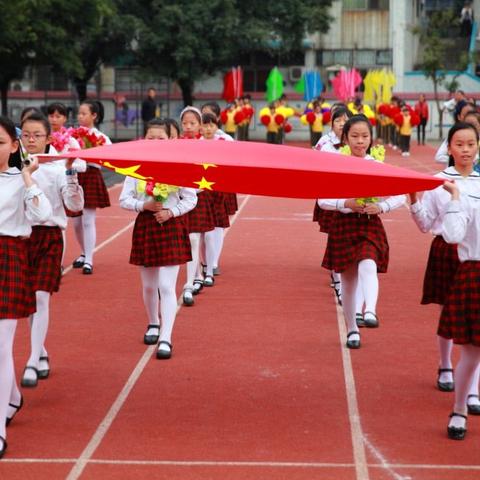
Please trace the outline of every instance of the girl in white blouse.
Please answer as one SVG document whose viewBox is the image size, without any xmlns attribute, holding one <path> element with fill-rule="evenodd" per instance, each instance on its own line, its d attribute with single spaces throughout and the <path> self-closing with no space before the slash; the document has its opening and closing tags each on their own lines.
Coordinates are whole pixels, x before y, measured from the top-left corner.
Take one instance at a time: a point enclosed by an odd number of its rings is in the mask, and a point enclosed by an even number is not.
<svg viewBox="0 0 480 480">
<path fill-rule="evenodd" d="M 27 317 L 35 311 L 35 297 L 28 281 L 28 264 L 26 240 L 31 235 L 31 223 L 46 221 L 52 214 L 51 205 L 46 197 L 33 181 L 31 175 L 38 167 L 38 163 L 35 159 L 21 171 L 15 167 L 9 168 L 9 161 L 18 151 L 19 146 L 14 123 L 5 117 L 0 117 L 0 290 L 2 294 L 0 298 L 0 459 L 7 449 L 6 436 L 6 426 L 24 403 L 15 379 L 13 355 L 12 353 L 14 337 L 18 318 Z"/>
</svg>

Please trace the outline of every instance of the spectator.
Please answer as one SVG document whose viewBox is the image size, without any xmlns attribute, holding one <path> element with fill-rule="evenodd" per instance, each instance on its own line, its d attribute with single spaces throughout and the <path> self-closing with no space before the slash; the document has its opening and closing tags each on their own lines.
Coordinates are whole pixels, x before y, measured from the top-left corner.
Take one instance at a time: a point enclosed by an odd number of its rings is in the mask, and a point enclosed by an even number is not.
<svg viewBox="0 0 480 480">
<path fill-rule="evenodd" d="M 470 37 L 472 30 L 473 25 L 474 17 L 473 9 L 470 1 L 466 1 L 461 11 L 460 18 L 460 24 L 461 22 L 460 31 L 460 35 L 463 37 Z"/>
<path fill-rule="evenodd" d="M 156 90 L 152 87 L 150 87 L 147 92 L 147 96 L 142 103 L 141 111 L 141 115 L 143 123 L 144 131 L 144 137 L 147 130 L 147 125 L 149 121 L 156 117 L 160 116 L 159 105 L 156 100 Z"/>
<path fill-rule="evenodd" d="M 417 127 L 417 137 L 418 145 L 425 144 L 425 131 L 429 116 L 429 110 L 428 105 L 423 94 L 419 95 L 419 100 L 416 104 L 414 108 L 415 111 L 420 118 L 420 122 Z"/>
</svg>

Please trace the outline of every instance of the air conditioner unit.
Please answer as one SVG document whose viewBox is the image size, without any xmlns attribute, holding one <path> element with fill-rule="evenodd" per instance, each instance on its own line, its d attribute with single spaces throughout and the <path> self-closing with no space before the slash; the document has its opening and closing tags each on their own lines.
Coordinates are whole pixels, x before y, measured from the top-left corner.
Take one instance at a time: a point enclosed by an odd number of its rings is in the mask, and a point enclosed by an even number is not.
<svg viewBox="0 0 480 480">
<path fill-rule="evenodd" d="M 293 83 L 297 82 L 301 79 L 304 72 L 304 67 L 302 66 L 291 66 L 288 71 L 289 75 L 289 80 Z"/>
</svg>

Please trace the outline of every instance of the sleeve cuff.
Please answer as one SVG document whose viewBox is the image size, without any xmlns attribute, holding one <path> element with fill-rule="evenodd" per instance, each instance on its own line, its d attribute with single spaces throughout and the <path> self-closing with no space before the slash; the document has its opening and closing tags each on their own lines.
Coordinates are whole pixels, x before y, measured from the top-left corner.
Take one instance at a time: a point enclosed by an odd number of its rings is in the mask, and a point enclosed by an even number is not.
<svg viewBox="0 0 480 480">
<path fill-rule="evenodd" d="M 460 201 L 458 200 L 451 200 L 449 203 L 447 211 L 447 213 L 451 213 L 458 212 L 461 210 L 460 205 Z"/>
<path fill-rule="evenodd" d="M 413 204 L 411 204 L 410 209 L 413 214 L 417 214 L 421 209 L 422 208 L 421 204 L 418 200 Z"/>
<path fill-rule="evenodd" d="M 25 196 L 26 200 L 30 200 L 38 196 L 43 195 L 43 191 L 36 185 L 33 185 L 25 189 Z"/>
</svg>

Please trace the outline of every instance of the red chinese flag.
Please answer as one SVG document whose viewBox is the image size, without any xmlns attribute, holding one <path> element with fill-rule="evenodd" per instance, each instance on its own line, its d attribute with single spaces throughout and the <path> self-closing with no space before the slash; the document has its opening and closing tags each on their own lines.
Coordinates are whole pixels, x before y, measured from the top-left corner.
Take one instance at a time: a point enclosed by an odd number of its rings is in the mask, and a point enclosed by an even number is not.
<svg viewBox="0 0 480 480">
<path fill-rule="evenodd" d="M 152 181 L 195 188 L 260 195 L 296 198 L 355 198 L 384 196 L 431 189 L 441 185 L 443 180 L 432 176 L 378 162 L 304 148 L 253 142 L 229 142 L 161 140 L 138 140 L 82 150 L 81 159 L 99 164 L 121 174 Z M 63 153 L 61 158 L 78 158 L 79 152 Z M 52 156 L 41 156 L 51 162 Z"/>
</svg>

